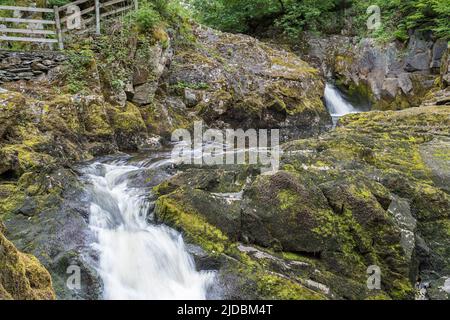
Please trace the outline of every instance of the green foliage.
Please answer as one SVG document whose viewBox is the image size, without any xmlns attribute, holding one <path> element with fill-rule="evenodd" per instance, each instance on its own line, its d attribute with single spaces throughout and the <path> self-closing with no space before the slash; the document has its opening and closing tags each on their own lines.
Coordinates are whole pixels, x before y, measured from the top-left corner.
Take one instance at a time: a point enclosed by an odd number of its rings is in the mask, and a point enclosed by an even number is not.
<svg viewBox="0 0 450 320">
<path fill-rule="evenodd" d="M 394 38 L 404 41 L 408 39 L 409 30 L 431 31 L 438 37 L 450 37 L 450 0 L 305 0 L 188 0 L 189 5 L 196 15 L 202 22 L 225 31 L 233 32 L 256 33 L 272 28 L 276 28 L 286 34 L 290 39 L 295 40 L 305 31 L 328 33 L 340 33 L 344 27 L 347 33 L 362 36 L 372 36 L 384 41 L 388 41 Z M 372 5 L 380 6 L 381 12 L 382 28 L 374 31 L 368 30 L 366 24 L 368 19 L 367 8 Z"/>
<path fill-rule="evenodd" d="M 118 90 L 122 89 L 125 85 L 123 81 L 119 79 L 115 79 L 111 81 L 111 86 L 114 90 Z"/>
<path fill-rule="evenodd" d="M 432 30 L 438 36 L 450 38 L 450 0 L 418 0 L 409 2 L 410 6 L 406 7 L 407 13 L 405 21 L 405 25 L 407 29 L 411 29 Z"/>
<path fill-rule="evenodd" d="M 173 24 L 180 21 L 184 17 L 186 16 L 185 10 L 177 0 L 141 0 L 139 3 L 139 8 L 137 11 L 133 11 L 128 14 L 126 20 L 130 26 L 135 26 L 142 33 L 146 33 L 153 30 L 158 26 L 164 23 Z"/>
<path fill-rule="evenodd" d="M 179 21 L 179 18 L 183 18 L 187 16 L 187 12 L 185 8 L 181 5 L 180 1 L 176 0 L 151 0 L 152 4 L 155 9 L 161 16 L 165 20 L 172 23 Z"/>
<path fill-rule="evenodd" d="M 304 30 L 313 31 L 334 31 L 342 26 L 344 11 L 347 7 L 347 1 L 341 0 L 225 0 L 215 0 L 211 1 L 199 0 L 190 0 L 190 4 L 197 15 L 203 22 L 212 26 L 226 31 L 235 32 L 255 32 L 260 31 L 261 27 L 265 28 L 275 27 L 281 30 L 293 39 L 296 39 Z"/>
<path fill-rule="evenodd" d="M 161 22 L 161 18 L 159 14 L 155 9 L 153 5 L 146 1 L 141 3 L 139 9 L 136 11 L 131 12 L 129 16 L 132 22 L 134 22 L 137 27 L 141 32 L 145 32 L 154 28 L 157 24 Z"/>
<path fill-rule="evenodd" d="M 75 50 L 67 52 L 68 59 L 67 64 L 68 69 L 67 74 L 67 88 L 68 92 L 74 94 L 82 92 L 86 90 L 88 86 L 86 80 L 89 76 L 89 71 L 93 63 L 94 59 L 94 53 L 89 49 L 84 49 L 80 50 Z"/>
<path fill-rule="evenodd" d="M 212 26 L 226 31 L 237 32 L 250 32 L 255 22 L 259 22 L 267 19 L 273 21 L 275 16 L 283 11 L 284 2 L 277 0 L 215 0 L 211 1 L 197 0 L 191 0 L 190 3 L 192 7 L 202 21 Z"/>
<path fill-rule="evenodd" d="M 197 90 L 205 90 L 209 89 L 209 85 L 206 83 L 201 82 L 199 83 L 191 83 L 183 82 L 179 82 L 172 87 L 175 89 L 183 89 L 187 88 Z"/>
<path fill-rule="evenodd" d="M 71 2 L 74 2 L 71 0 L 47 0 L 47 3 L 48 7 L 58 6 L 62 6 Z"/>
<path fill-rule="evenodd" d="M 297 38 L 301 32 L 305 30 L 314 31 L 323 31 L 327 29 L 333 29 L 333 25 L 335 26 L 340 24 L 337 18 L 338 16 L 335 10 L 337 7 L 336 1 L 332 0 L 305 0 L 300 2 L 294 1 L 290 2 L 286 7 L 285 11 L 281 17 L 276 21 L 276 25 L 280 27 L 292 38 Z"/>
<path fill-rule="evenodd" d="M 368 34 L 384 40 L 391 40 L 395 38 L 399 40 L 404 41 L 408 39 L 409 30 L 432 31 L 436 37 L 450 38 L 450 0 L 375 0 L 370 3 L 379 6 L 381 10 L 382 28 L 371 33 L 364 29 L 364 35 Z M 356 0 L 354 7 L 356 11 L 356 16 L 360 18 L 357 23 L 360 29 L 364 28 L 364 24 L 369 16 L 363 14 L 367 7 L 366 1 Z"/>
</svg>

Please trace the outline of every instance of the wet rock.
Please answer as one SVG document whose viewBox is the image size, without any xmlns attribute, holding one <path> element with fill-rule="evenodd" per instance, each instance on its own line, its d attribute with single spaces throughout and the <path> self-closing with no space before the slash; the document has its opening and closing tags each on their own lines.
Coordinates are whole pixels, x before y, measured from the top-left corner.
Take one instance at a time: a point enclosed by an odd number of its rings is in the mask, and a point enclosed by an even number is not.
<svg viewBox="0 0 450 320">
<path fill-rule="evenodd" d="M 212 127 L 227 128 L 259 129 L 280 128 L 282 138 L 306 136 L 319 132 L 332 122 L 322 102 L 323 90 L 323 83 L 317 75 L 317 71 L 291 53 L 275 50 L 248 36 L 223 33 L 204 27 L 197 26 L 194 32 L 203 49 L 197 46 L 184 48 L 175 52 L 168 74 L 168 83 L 174 89 L 183 88 L 182 95 L 188 107 L 196 106 L 197 113 Z M 216 56 L 210 53 L 217 52 Z"/>
<path fill-rule="evenodd" d="M 134 88 L 134 94 L 132 100 L 132 102 L 136 103 L 138 105 L 146 105 L 150 104 L 153 100 L 154 95 L 156 90 L 156 88 L 155 84 L 149 83 L 145 83 Z"/>
<path fill-rule="evenodd" d="M 446 262 L 450 258 L 446 250 L 448 239 L 445 235 L 448 229 L 449 197 L 428 178 L 429 169 L 420 155 L 420 146 L 433 137 L 447 136 L 448 107 L 421 107 L 398 112 L 379 112 L 349 115 L 343 118 L 337 129 L 316 139 L 305 139 L 285 144 L 282 162 L 283 170 L 273 175 L 249 175 L 250 180 L 244 183 L 242 195 L 224 202 L 226 192 L 234 191 L 229 179 L 232 169 L 225 175 L 218 175 L 216 170 L 188 169 L 154 189 L 159 197 L 156 206 L 157 217 L 183 231 L 187 240 L 200 246 L 211 256 L 230 257 L 217 264 L 218 276 L 224 288 L 224 297 L 253 297 L 250 293 L 237 284 L 242 281 L 256 293 L 264 281 L 258 280 L 244 272 L 238 277 L 233 270 L 242 269 L 248 259 L 287 279 L 297 278 L 302 286 L 329 297 L 342 297 L 350 299 L 379 298 L 412 299 L 415 294 L 411 280 L 419 276 L 430 280 L 435 271 L 440 277 L 448 273 Z M 367 269 L 371 265 L 377 265 L 383 270 L 382 291 L 376 295 L 366 289 Z M 286 257 L 295 257 L 299 262 L 288 261 Z"/>
<path fill-rule="evenodd" d="M 401 230 L 402 237 L 401 244 L 408 258 L 411 259 L 413 252 L 415 248 L 415 234 L 417 225 L 417 221 L 412 215 L 409 202 L 407 200 L 403 199 L 393 196 L 392 202 L 388 210 L 388 212 L 394 216 L 396 222 Z"/>
<path fill-rule="evenodd" d="M 145 141 L 146 137 L 145 133 L 146 129 L 145 124 L 139 109 L 133 104 L 128 102 L 122 110 L 121 108 L 117 109 L 113 119 L 113 122 L 115 138 L 120 149 L 130 151 L 134 150 L 138 150 L 138 146 L 143 145 Z"/>
<path fill-rule="evenodd" d="M 3 300 L 15 299 L 20 300 L 51 300 L 55 299 L 55 294 L 52 285 L 52 280 L 49 273 L 39 262 L 35 257 L 18 251 L 12 243 L 6 239 L 3 233 L 6 230 L 0 221 L 0 299 Z"/>
<path fill-rule="evenodd" d="M 450 191 L 450 173 L 448 161 L 447 156 L 450 152 L 449 147 L 449 141 L 445 138 L 440 139 L 435 139 L 429 142 L 422 145 L 420 149 L 421 155 L 425 162 L 431 170 L 433 174 L 433 179 L 436 185 L 443 189 L 443 190 Z"/>
<path fill-rule="evenodd" d="M 430 68 L 435 69 L 439 69 L 443 63 L 442 64 L 442 60 L 448 48 L 448 41 L 445 39 L 439 39 L 434 43 L 433 47 L 431 65 L 430 63 Z"/>
<path fill-rule="evenodd" d="M 245 201 L 242 214 L 242 233 L 251 242 L 267 247 L 273 247 L 280 250 L 296 252 L 319 253 L 324 250 L 324 239 L 312 230 L 319 227 L 321 219 L 327 214 L 332 215 L 328 208 L 327 201 L 318 188 L 311 182 L 291 173 L 279 172 L 272 176 L 260 176 L 245 193 Z"/>
<path fill-rule="evenodd" d="M 27 197 L 24 201 L 22 206 L 17 210 L 16 214 L 21 214 L 25 216 L 30 217 L 36 214 L 37 204 L 35 200 L 29 197 Z"/>
<path fill-rule="evenodd" d="M 51 274 L 56 296 L 61 299 L 97 299 L 101 297 L 101 282 L 95 270 L 91 269 L 97 258 L 90 245 L 93 240 L 93 235 L 88 227 L 87 200 L 83 198 L 82 190 L 77 177 L 70 171 L 61 169 L 47 175 L 29 174 L 22 176 L 20 184 L 29 193 L 33 191 L 31 198 L 35 204 L 33 208 L 29 207 L 28 213 L 33 219 L 19 213 L 11 215 L 4 221 L 11 239 L 17 247 L 30 254 L 35 255 Z M 81 289 L 73 288 L 66 285 L 71 273 L 67 271 L 72 266 L 76 266 L 81 272 Z"/>
<path fill-rule="evenodd" d="M 338 83 L 350 96 L 363 95 L 369 98 L 373 109 L 388 110 L 395 110 L 420 106 L 426 95 L 437 83 L 436 79 L 439 73 L 439 66 L 443 66 L 447 50 L 442 40 L 433 41 L 428 34 L 416 32 L 411 35 L 407 49 L 403 48 L 399 43 L 391 43 L 382 45 L 371 39 L 363 39 L 355 41 L 354 38 L 342 36 L 331 36 L 325 40 L 311 36 L 310 41 L 312 47 L 308 52 L 308 56 L 311 61 L 318 63 L 321 67 L 323 74 L 336 79 Z M 406 55 L 402 54 L 406 50 Z"/>
</svg>

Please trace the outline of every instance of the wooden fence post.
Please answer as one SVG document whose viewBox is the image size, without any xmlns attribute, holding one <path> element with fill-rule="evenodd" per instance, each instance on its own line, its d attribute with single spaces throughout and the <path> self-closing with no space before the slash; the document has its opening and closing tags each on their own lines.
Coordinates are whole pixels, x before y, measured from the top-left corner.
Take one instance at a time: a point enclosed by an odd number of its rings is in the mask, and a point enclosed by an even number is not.
<svg viewBox="0 0 450 320">
<path fill-rule="evenodd" d="M 59 10 L 58 6 L 54 6 L 54 11 L 56 27 L 56 31 L 58 40 L 59 49 L 62 50 L 64 49 L 63 37 L 62 32 L 61 23 L 60 19 Z"/>
<path fill-rule="evenodd" d="M 138 0 L 133 0 L 134 2 L 134 6 L 135 10 L 138 10 Z"/>
<path fill-rule="evenodd" d="M 95 4 L 96 20 L 96 34 L 99 35 L 101 34 L 100 21 L 101 16 L 100 13 L 100 4 L 99 0 L 95 0 Z"/>
</svg>

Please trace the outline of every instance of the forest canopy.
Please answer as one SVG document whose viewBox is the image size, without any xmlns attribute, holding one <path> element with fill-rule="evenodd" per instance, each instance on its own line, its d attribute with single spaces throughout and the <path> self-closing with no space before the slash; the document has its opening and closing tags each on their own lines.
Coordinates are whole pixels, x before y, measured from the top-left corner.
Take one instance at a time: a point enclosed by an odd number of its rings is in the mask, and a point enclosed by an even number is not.
<svg viewBox="0 0 450 320">
<path fill-rule="evenodd" d="M 226 31 L 248 33 L 254 34 L 271 28 L 281 31 L 291 38 L 295 38 L 299 36 L 305 31 L 325 33 L 339 33 L 343 30 L 350 34 L 364 36 L 369 34 L 382 38 L 395 38 L 405 41 L 408 37 L 408 30 L 415 29 L 434 32 L 435 36 L 448 38 L 450 34 L 450 0 L 310 0 L 187 0 L 199 20 L 211 26 Z M 381 10 L 381 27 L 375 31 L 368 30 L 366 24 L 368 17 L 367 8 L 372 5 L 378 5 Z"/>
<path fill-rule="evenodd" d="M 188 15 L 205 24 L 223 31 L 238 33 L 245 33 L 257 36 L 264 35 L 269 31 L 284 34 L 288 39 L 297 40 L 305 31 L 326 34 L 336 34 L 343 33 L 347 35 L 362 36 L 370 36 L 389 41 L 395 39 L 406 41 L 411 30 L 429 31 L 433 33 L 436 38 L 450 38 L 450 0 L 138 0 L 142 11 L 137 14 L 138 18 L 147 24 L 155 22 L 158 15 L 170 20 L 181 12 L 188 11 Z M 34 3 L 38 6 L 61 6 L 73 0 L 0 0 L 0 5 L 26 5 Z M 381 27 L 375 30 L 369 30 L 366 25 L 367 21 L 371 14 L 366 11 L 372 5 L 379 6 L 381 13 Z"/>
</svg>

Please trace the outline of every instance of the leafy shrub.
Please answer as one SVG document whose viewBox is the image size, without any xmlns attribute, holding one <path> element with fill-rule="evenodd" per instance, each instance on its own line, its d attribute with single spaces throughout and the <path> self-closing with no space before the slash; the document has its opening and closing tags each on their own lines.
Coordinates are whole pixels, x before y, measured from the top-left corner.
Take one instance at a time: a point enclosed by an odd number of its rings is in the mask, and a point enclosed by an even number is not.
<svg viewBox="0 0 450 320">
<path fill-rule="evenodd" d="M 136 27 L 141 33 L 145 33 L 151 30 L 158 24 L 161 22 L 161 17 L 159 13 L 155 9 L 153 3 L 146 1 L 139 1 L 139 10 L 130 12 L 127 16 L 127 22 L 131 25 Z"/>
<path fill-rule="evenodd" d="M 340 33 L 345 24 L 346 31 L 361 36 L 372 36 L 388 42 L 394 38 L 404 41 L 408 39 L 409 30 L 416 29 L 427 31 L 431 31 L 438 37 L 450 38 L 450 0 L 311 0 L 183 0 L 188 2 L 197 17 L 204 23 L 224 31 L 251 33 L 259 32 L 262 26 L 269 28 L 276 27 L 294 40 L 304 31 L 313 31 L 327 33 Z M 374 31 L 367 30 L 366 23 L 369 16 L 366 11 L 370 5 L 377 5 L 381 8 L 382 28 Z"/>
<path fill-rule="evenodd" d="M 137 24 L 142 31 L 145 31 L 151 29 L 157 24 L 161 21 L 161 18 L 157 11 L 155 11 L 153 7 L 147 3 L 146 3 L 138 9 L 139 10 L 135 12 L 135 19 Z"/>
<path fill-rule="evenodd" d="M 94 62 L 94 53 L 89 49 L 83 49 L 81 50 L 70 50 L 66 52 L 68 59 L 66 63 L 67 71 L 66 76 L 67 86 L 68 92 L 73 94 L 81 92 L 87 90 L 87 81 L 92 65 Z"/>
<path fill-rule="evenodd" d="M 47 4 L 49 7 L 58 6 L 62 6 L 71 2 L 73 2 L 73 0 L 47 0 Z"/>
</svg>

